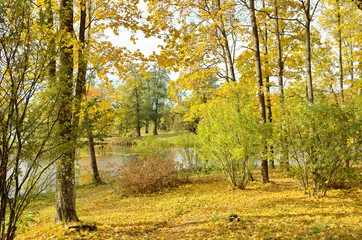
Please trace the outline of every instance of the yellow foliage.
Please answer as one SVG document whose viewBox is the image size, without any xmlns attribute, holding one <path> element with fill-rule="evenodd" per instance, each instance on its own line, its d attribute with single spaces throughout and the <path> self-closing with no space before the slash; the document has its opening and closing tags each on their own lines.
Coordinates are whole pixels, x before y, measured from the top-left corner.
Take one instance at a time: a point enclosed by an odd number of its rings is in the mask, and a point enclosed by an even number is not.
<svg viewBox="0 0 362 240">
<path fill-rule="evenodd" d="M 84 223 L 96 224 L 99 229 L 95 232 L 89 232 L 85 231 L 75 232 L 67 230 L 67 226 L 53 224 L 55 214 L 53 203 L 34 203 L 26 212 L 39 212 L 39 217 L 27 227 L 21 226 L 17 239 L 362 239 L 362 223 L 361 219 L 362 209 L 361 201 L 362 193 L 361 189 L 343 190 L 332 190 L 327 197 L 320 199 L 309 198 L 298 190 L 296 183 L 275 170 L 271 172 L 272 183 L 264 185 L 257 181 L 250 183 L 246 190 L 230 190 L 221 174 L 203 175 L 194 176 L 191 183 L 165 193 L 130 197 L 125 197 L 114 191 L 111 186 L 86 187 L 79 189 L 77 203 L 79 216 Z M 232 213 L 237 214 L 240 221 L 229 222 L 228 217 Z"/>
</svg>

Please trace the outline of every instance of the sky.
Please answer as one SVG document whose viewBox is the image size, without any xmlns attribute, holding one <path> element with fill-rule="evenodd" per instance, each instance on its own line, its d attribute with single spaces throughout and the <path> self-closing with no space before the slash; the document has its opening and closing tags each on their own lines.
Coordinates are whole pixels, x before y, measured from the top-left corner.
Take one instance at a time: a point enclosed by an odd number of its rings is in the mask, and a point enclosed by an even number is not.
<svg viewBox="0 0 362 240">
<path fill-rule="evenodd" d="M 111 29 L 106 29 L 105 32 L 106 39 L 111 42 L 116 46 L 121 47 L 125 47 L 131 51 L 135 51 L 138 49 L 147 57 L 151 55 L 154 52 L 159 53 L 160 49 L 158 46 L 164 44 L 163 40 L 156 37 L 145 38 L 145 36 L 140 30 L 136 33 L 135 37 L 137 40 L 135 45 L 130 39 L 133 34 L 125 29 L 120 30 L 119 35 L 115 35 Z M 139 4 L 139 8 L 143 11 L 143 17 L 146 18 L 147 16 L 147 5 L 141 0 Z M 170 76 L 171 80 L 176 80 L 180 74 L 171 71 Z M 115 76 L 114 77 L 110 76 L 110 78 L 119 78 Z"/>
<path fill-rule="evenodd" d="M 132 34 L 126 30 L 122 30 L 118 36 L 114 34 L 112 30 L 108 28 L 105 32 L 106 37 L 108 41 L 112 42 L 115 46 L 121 47 L 125 47 L 131 51 L 134 51 L 138 49 L 147 57 L 151 55 L 154 52 L 159 53 L 160 50 L 158 46 L 163 44 L 163 40 L 156 37 L 145 38 L 145 36 L 142 32 L 138 32 L 135 37 L 138 39 L 135 45 L 131 40 L 130 39 L 130 38 Z M 175 80 L 178 78 L 179 74 L 174 72 L 170 72 L 170 76 L 169 74 L 171 80 Z M 110 78 L 115 80 L 118 79 L 118 76 L 109 76 Z"/>
<path fill-rule="evenodd" d="M 150 55 L 155 51 L 156 53 L 160 51 L 159 50 L 158 45 L 162 45 L 163 41 L 162 40 L 155 37 L 145 38 L 143 33 L 139 31 L 136 35 L 137 41 L 135 45 L 131 40 L 130 42 L 131 33 L 125 30 L 120 31 L 120 32 L 119 36 L 115 35 L 109 28 L 105 32 L 106 38 L 116 46 L 123 47 L 127 47 L 130 51 L 134 51 L 138 49 L 143 53 L 146 57 Z"/>
<path fill-rule="evenodd" d="M 159 50 L 158 45 L 162 45 L 163 41 L 162 40 L 155 37 L 146 38 L 144 37 L 145 35 L 140 31 L 138 31 L 135 37 L 139 40 L 137 42 L 135 45 L 131 40 L 130 42 L 131 33 L 125 29 L 121 30 L 119 36 L 114 35 L 112 31 L 112 30 L 109 29 L 105 31 L 106 36 L 108 36 L 108 40 L 111 41 L 114 45 L 122 47 L 126 47 L 130 50 L 133 51 L 139 49 L 146 56 L 147 56 L 151 55 L 155 50 L 156 54 Z M 138 5 L 139 9 L 142 11 L 142 15 L 144 19 L 146 19 L 148 15 L 147 4 L 142 0 L 141 0 Z"/>
</svg>

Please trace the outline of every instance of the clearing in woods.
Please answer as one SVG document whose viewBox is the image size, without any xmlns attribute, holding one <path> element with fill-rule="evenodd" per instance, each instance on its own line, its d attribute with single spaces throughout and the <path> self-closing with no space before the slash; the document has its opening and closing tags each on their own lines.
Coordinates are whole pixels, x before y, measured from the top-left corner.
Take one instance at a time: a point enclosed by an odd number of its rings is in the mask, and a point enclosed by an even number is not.
<svg viewBox="0 0 362 240">
<path fill-rule="evenodd" d="M 83 224 L 97 225 L 97 231 L 80 231 L 68 230 L 68 225 L 54 225 L 55 214 L 53 194 L 46 194 L 40 197 L 25 213 L 16 239 L 362 239 L 362 190 L 357 188 L 346 190 L 330 190 L 325 198 L 317 199 L 311 198 L 303 194 L 295 180 L 284 176 L 279 170 L 273 170 L 271 174 L 272 184 L 262 184 L 256 181 L 249 184 L 246 190 L 231 190 L 220 173 L 192 176 L 191 183 L 156 194 L 137 196 L 123 196 L 110 185 L 94 186 L 90 185 L 81 187 L 77 190 L 77 204 L 78 212 Z M 229 217 L 233 213 L 239 217 L 233 221 L 229 221 Z"/>
</svg>

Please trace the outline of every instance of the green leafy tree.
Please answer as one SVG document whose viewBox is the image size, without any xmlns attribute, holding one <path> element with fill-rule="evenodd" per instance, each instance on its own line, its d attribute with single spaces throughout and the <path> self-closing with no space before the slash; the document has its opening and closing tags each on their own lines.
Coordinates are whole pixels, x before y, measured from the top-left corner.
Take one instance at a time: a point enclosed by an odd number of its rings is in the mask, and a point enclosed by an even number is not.
<svg viewBox="0 0 362 240">
<path fill-rule="evenodd" d="M 158 135 L 158 131 L 160 123 L 160 120 L 162 116 L 162 111 L 166 104 L 167 96 L 167 92 L 168 90 L 167 85 L 170 78 L 166 70 L 161 68 L 154 64 L 150 70 L 145 80 L 146 87 L 145 92 L 145 99 L 144 103 L 145 105 L 146 121 L 149 119 L 154 123 L 153 135 Z"/>
<path fill-rule="evenodd" d="M 260 153 L 264 151 L 264 145 L 266 141 L 267 132 L 265 123 L 261 123 L 254 114 L 254 110 L 251 106 L 249 97 L 239 91 L 235 90 L 235 86 L 226 85 L 219 92 L 220 97 L 214 98 L 199 109 L 202 117 L 198 130 L 199 146 L 200 157 L 205 161 L 216 164 L 221 168 L 232 187 L 242 189 L 246 188 L 253 165 L 256 161 L 261 159 Z"/>
<path fill-rule="evenodd" d="M 144 123 L 145 117 L 145 93 L 146 89 L 145 72 L 141 70 L 140 65 L 133 65 L 129 71 L 124 81 L 118 88 L 118 97 L 116 105 L 119 121 L 123 128 L 129 129 L 127 128 L 135 129 L 137 138 L 141 136 L 141 129 Z"/>
<path fill-rule="evenodd" d="M 83 111 L 82 126 L 81 130 L 84 130 L 85 135 L 88 139 L 88 143 L 89 153 L 91 160 L 91 164 L 93 175 L 93 182 L 99 184 L 103 183 L 99 173 L 95 151 L 95 140 L 101 140 L 111 132 L 114 119 L 114 110 L 112 106 L 113 99 L 114 87 L 111 85 L 104 83 L 95 87 L 89 86 L 87 90 L 86 100 L 83 104 Z"/>
<path fill-rule="evenodd" d="M 47 20 L 42 14 L 48 11 L 46 6 L 36 7 L 31 1 L 9 1 L 5 0 L 0 2 L 0 145 L 0 239 L 8 240 L 14 239 L 20 217 L 31 201 L 47 187 L 54 178 L 54 163 L 59 157 L 58 144 L 54 141 L 56 126 L 58 121 L 59 111 L 57 111 L 56 104 L 59 100 L 59 94 L 48 87 L 55 84 L 52 76 L 48 74 L 52 68 L 52 63 L 55 57 L 55 52 L 48 50 L 57 39 L 59 35 L 52 27 L 47 25 Z"/>
</svg>

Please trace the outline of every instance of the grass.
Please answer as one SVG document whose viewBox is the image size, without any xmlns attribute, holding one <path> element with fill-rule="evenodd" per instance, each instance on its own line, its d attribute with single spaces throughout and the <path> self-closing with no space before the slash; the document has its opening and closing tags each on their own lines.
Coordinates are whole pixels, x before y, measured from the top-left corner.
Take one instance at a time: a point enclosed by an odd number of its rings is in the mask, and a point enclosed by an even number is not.
<svg viewBox="0 0 362 240">
<path fill-rule="evenodd" d="M 315 199 L 305 196 L 293 179 L 286 177 L 277 170 L 273 170 L 271 174 L 272 184 L 263 184 L 256 182 L 251 182 L 245 190 L 231 190 L 220 173 L 215 173 L 208 175 L 197 175 L 192 177 L 192 183 L 157 194 L 137 196 L 123 196 L 110 185 L 93 186 L 91 185 L 77 189 L 77 209 L 80 219 L 87 224 L 96 224 L 98 228 L 96 232 L 79 231 L 69 231 L 66 225 L 54 224 L 55 212 L 53 195 L 46 195 L 30 206 L 23 218 L 18 232 L 17 239 L 362 239 L 362 189 L 338 190 L 331 190 L 325 198 Z M 239 221 L 229 222 L 228 217 L 231 213 L 238 214 Z"/>
<path fill-rule="evenodd" d="M 179 135 L 183 133 L 181 132 L 162 132 L 157 135 L 153 135 L 152 133 L 144 134 L 140 137 L 111 137 L 104 139 L 104 142 L 109 143 L 115 143 L 130 140 L 130 141 L 137 140 L 149 140 L 149 141 L 153 140 L 160 139 L 160 138 L 165 140 L 167 139 L 174 138 L 174 137 Z"/>
</svg>

